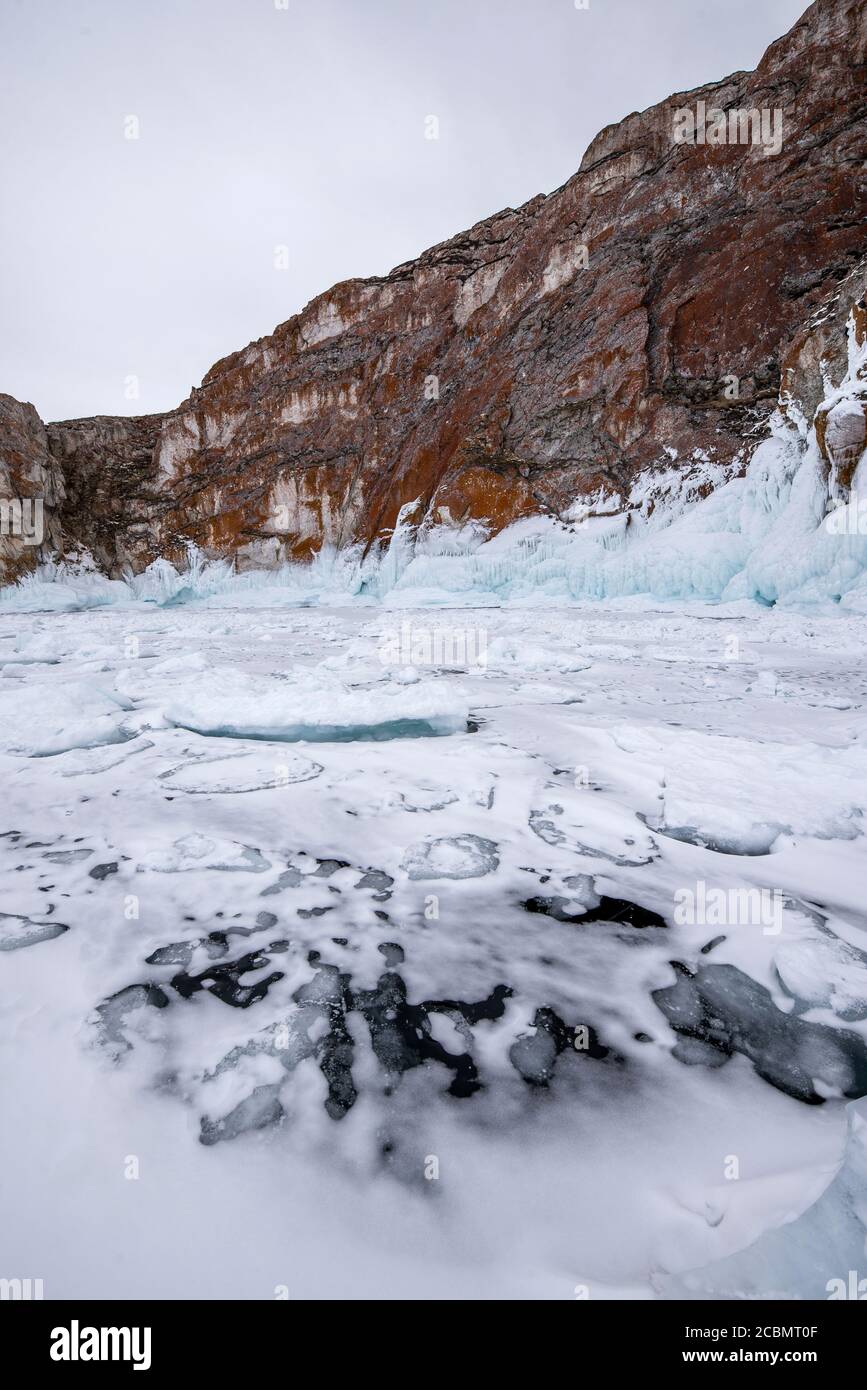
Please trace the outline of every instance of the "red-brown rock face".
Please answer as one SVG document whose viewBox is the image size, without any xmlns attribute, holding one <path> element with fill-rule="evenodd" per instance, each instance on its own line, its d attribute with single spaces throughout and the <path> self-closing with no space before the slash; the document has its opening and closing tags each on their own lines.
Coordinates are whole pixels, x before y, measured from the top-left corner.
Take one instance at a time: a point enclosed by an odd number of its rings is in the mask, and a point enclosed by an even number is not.
<svg viewBox="0 0 867 1390">
<path fill-rule="evenodd" d="M 38 555 L 63 546 L 59 520 L 63 496 L 63 484 L 60 470 L 49 452 L 46 428 L 32 405 L 21 403 L 6 395 L 0 395 L 0 580 L 16 581 L 34 567 Z"/>
<path fill-rule="evenodd" d="M 393 526 L 402 505 L 420 498 L 419 516 L 483 519 L 496 529 L 529 512 L 561 509 L 599 486 L 622 493 L 639 471 L 664 461 L 667 446 L 685 463 L 697 449 L 722 462 L 745 458 L 777 398 L 786 362 L 809 416 L 822 396 L 821 362 L 797 352 L 798 335 L 867 251 L 867 71 L 867 0 L 817 0 L 790 33 L 771 46 L 757 69 L 666 100 L 599 133 L 575 176 L 557 192 L 496 215 L 380 279 L 345 281 L 315 300 L 275 332 L 216 364 L 186 402 L 167 416 L 69 421 L 47 426 L 47 442 L 66 496 L 54 493 L 65 540 L 86 545 L 112 573 L 128 562 L 139 569 L 160 553 L 174 559 L 187 538 L 212 555 L 236 555 L 242 567 L 306 556 L 324 543 L 373 542 Z M 702 112 L 703 143 L 676 143 L 677 111 Z M 767 113 L 763 129 L 731 112 Z M 45 451 L 35 421 L 32 447 Z"/>
</svg>

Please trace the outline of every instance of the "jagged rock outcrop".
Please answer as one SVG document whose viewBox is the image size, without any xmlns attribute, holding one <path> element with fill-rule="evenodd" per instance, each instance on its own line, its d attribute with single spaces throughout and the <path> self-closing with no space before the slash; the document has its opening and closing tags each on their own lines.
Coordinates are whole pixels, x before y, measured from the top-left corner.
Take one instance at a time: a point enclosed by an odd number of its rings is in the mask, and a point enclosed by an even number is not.
<svg viewBox="0 0 867 1390">
<path fill-rule="evenodd" d="M 866 258 L 843 283 L 838 293 L 820 308 L 796 340 L 784 366 L 781 402 L 784 413 L 796 423 L 814 422 L 818 446 L 827 465 L 830 489 L 838 500 L 848 497 L 854 473 L 867 445 L 867 363 L 856 368 L 850 388 L 842 398 L 828 403 L 823 399 L 831 382 L 839 382 L 845 374 L 847 352 L 854 346 L 848 342 L 851 332 L 855 349 L 863 348 L 867 340 L 867 262 Z M 818 404 L 813 406 L 816 381 L 823 385 Z"/>
<path fill-rule="evenodd" d="M 49 450 L 46 428 L 32 405 L 19 402 L 9 396 L 0 394 L 0 579 L 13 582 L 34 567 L 38 554 L 64 546 L 59 520 L 64 496 L 62 473 Z"/>
<path fill-rule="evenodd" d="M 46 426 L 55 502 L 65 544 L 86 546 L 109 572 L 142 567 L 160 553 L 175 560 L 189 538 L 210 555 L 234 555 L 242 567 L 305 557 L 324 544 L 373 543 L 393 527 L 401 507 L 418 499 L 417 518 L 478 518 L 496 529 L 529 512 L 562 511 L 580 494 L 627 491 L 636 474 L 676 456 L 744 464 L 779 396 L 809 419 L 823 398 L 823 331 L 838 355 L 846 338 L 816 312 L 837 297 L 844 320 L 851 306 L 840 292 L 867 251 L 867 0 L 816 0 L 792 30 L 769 48 L 758 67 L 672 98 L 599 133 L 574 176 L 560 190 L 494 216 L 381 278 L 340 283 L 266 337 L 217 363 L 179 409 L 160 416 L 67 421 Z M 719 124 L 704 143 L 677 143 L 677 111 L 728 113 L 722 144 Z M 755 125 L 730 116 L 751 111 L 783 114 L 779 150 Z M 44 457 L 38 421 L 31 424 L 33 459 Z M 6 400 L 5 415 L 28 409 Z"/>
</svg>

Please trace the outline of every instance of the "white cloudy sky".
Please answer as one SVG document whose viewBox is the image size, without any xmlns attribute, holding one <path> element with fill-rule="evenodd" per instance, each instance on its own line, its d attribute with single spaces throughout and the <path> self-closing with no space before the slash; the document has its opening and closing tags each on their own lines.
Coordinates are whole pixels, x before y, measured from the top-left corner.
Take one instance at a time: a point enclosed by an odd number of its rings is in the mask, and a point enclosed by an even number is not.
<svg viewBox="0 0 867 1390">
<path fill-rule="evenodd" d="M 0 390 L 33 402 L 46 420 L 99 413 L 146 413 L 176 406 L 214 361 L 273 328 L 338 279 L 380 273 L 493 212 L 559 186 L 573 173 L 598 129 L 675 92 L 756 64 L 768 43 L 792 26 L 807 0 L 592 0 L 584 11 L 571 0 L 0 0 Z M 274 269 L 274 246 L 289 246 L 289 269 Z M 425 139 L 425 116 L 439 117 L 440 140 Z M 134 374 L 140 381 L 140 399 L 125 399 L 125 380 Z M 140 120 L 140 139 L 124 139 L 125 117 Z"/>
</svg>

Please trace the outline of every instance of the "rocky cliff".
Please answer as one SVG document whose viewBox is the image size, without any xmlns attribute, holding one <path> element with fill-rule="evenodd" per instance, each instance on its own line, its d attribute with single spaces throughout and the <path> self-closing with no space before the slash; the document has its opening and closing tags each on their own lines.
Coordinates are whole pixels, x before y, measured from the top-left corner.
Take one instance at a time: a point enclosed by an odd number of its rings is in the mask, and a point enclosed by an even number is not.
<svg viewBox="0 0 867 1390">
<path fill-rule="evenodd" d="M 162 416 L 73 420 L 43 426 L 33 408 L 0 396 L 0 496 L 45 496 L 45 551 L 83 545 L 109 573 L 142 568 L 158 555 L 177 559 L 188 539 L 213 556 L 233 555 L 242 568 L 306 557 L 323 544 L 374 543 L 392 528 L 402 507 L 417 502 L 414 519 L 484 520 L 495 530 L 530 512 L 562 513 L 577 497 L 626 492 L 639 472 L 698 458 L 742 468 L 776 403 L 809 419 L 823 398 L 828 363 L 846 351 L 842 326 L 864 287 L 858 269 L 867 251 L 867 0 L 816 0 L 792 30 L 770 47 L 757 68 L 671 98 L 600 132 L 563 188 L 487 219 L 381 278 L 341 282 L 266 337 L 217 363 L 183 405 Z M 15 577 L 38 553 L 6 542 L 5 574 Z"/>
</svg>

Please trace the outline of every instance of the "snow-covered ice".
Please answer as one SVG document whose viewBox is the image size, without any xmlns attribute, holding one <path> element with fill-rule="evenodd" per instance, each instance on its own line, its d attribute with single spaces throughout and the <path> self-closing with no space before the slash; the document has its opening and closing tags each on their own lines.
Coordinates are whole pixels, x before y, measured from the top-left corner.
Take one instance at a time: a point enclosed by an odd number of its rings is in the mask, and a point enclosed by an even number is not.
<svg viewBox="0 0 867 1390">
<path fill-rule="evenodd" d="M 593 1298 L 814 1296 L 864 1258 L 866 1133 L 857 1111 L 867 1087 L 867 912 L 863 906 L 867 618 L 854 606 L 621 599 L 520 601 L 488 581 L 485 601 L 444 608 L 435 555 L 435 610 L 401 582 L 398 611 L 359 594 L 309 607 L 278 585 L 168 604 L 125 588 L 124 601 L 0 607 L 2 1082 L 0 1221 L 4 1265 L 42 1276 L 47 1296 L 274 1297 L 446 1297 Z M 474 554 L 456 554 L 440 567 L 455 582 Z M 469 633 L 484 660 L 455 659 Z M 401 624 L 417 639 L 408 664 Z"/>
</svg>

